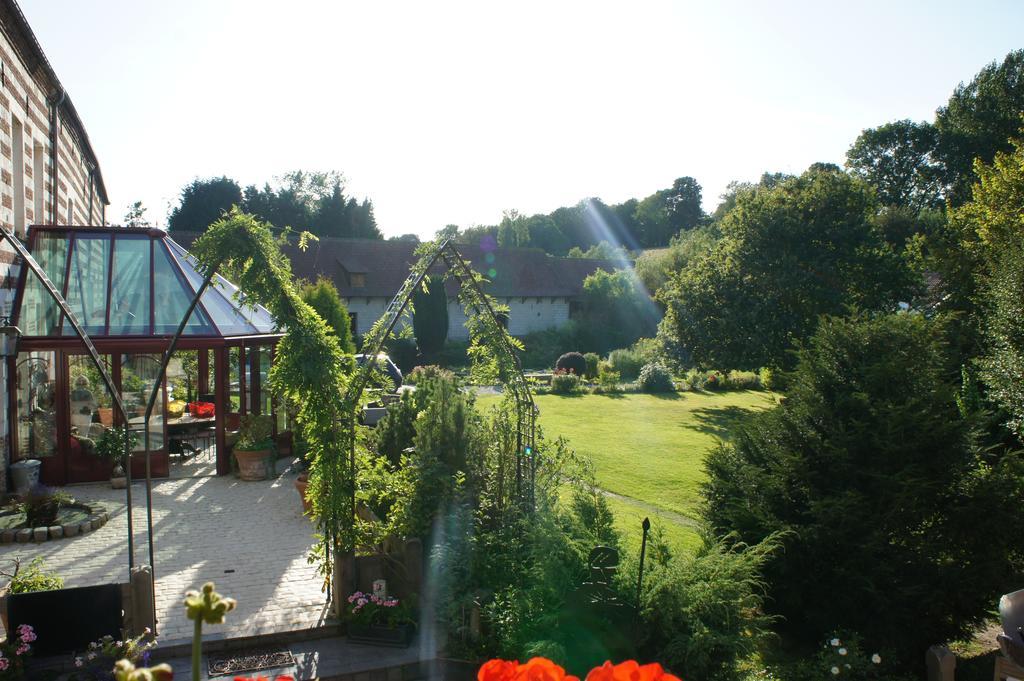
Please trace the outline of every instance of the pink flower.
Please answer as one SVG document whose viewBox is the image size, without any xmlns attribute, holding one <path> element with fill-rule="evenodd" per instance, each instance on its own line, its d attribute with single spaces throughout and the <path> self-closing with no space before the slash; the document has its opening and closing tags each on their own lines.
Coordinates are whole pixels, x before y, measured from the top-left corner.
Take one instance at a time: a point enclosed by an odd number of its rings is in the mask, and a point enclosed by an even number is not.
<svg viewBox="0 0 1024 681">
<path fill-rule="evenodd" d="M 2 671 L 6 670 L 9 666 L 9 662 L 7 658 L 5 657 L 0 657 L 0 671 Z"/>
<path fill-rule="evenodd" d="M 26 643 L 22 643 L 16 650 L 16 654 L 20 656 L 28 652 L 31 647 Z"/>
<path fill-rule="evenodd" d="M 37 635 L 31 630 L 23 632 L 20 636 L 20 640 L 24 643 L 29 643 L 33 642 L 37 640 Z"/>
</svg>

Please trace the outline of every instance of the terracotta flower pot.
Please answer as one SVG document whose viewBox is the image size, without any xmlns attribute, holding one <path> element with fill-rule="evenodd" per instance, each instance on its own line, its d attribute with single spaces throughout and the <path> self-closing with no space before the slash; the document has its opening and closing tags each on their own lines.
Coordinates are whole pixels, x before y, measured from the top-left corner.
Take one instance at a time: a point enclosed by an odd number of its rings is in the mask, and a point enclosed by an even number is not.
<svg viewBox="0 0 1024 681">
<path fill-rule="evenodd" d="M 267 479 L 267 459 L 270 453 L 269 450 L 250 451 L 235 449 L 234 454 L 238 462 L 240 479 L 248 481 L 260 481 Z"/>
<path fill-rule="evenodd" d="M 303 514 L 309 514 L 312 509 L 311 503 L 306 495 L 308 484 L 308 473 L 302 472 L 294 482 L 295 487 L 300 495 L 302 503 Z"/>
</svg>

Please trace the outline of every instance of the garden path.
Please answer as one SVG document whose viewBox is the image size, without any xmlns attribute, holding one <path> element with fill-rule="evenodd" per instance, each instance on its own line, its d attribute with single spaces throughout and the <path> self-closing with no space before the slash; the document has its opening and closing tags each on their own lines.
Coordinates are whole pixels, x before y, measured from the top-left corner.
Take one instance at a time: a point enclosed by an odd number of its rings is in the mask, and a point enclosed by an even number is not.
<svg viewBox="0 0 1024 681">
<path fill-rule="evenodd" d="M 300 500 L 292 483 L 297 474 L 287 460 L 279 460 L 276 479 L 260 482 L 244 482 L 232 477 L 186 477 L 155 481 L 152 488 L 158 630 L 162 647 L 190 640 L 193 624 L 186 619 L 182 603 L 184 592 L 212 580 L 220 593 L 238 599 L 238 608 L 227 616 L 225 625 L 206 626 L 204 639 L 232 638 L 314 628 L 323 624 L 327 614 L 326 598 L 314 566 L 307 563 L 308 550 L 314 543 L 314 525 L 301 512 Z M 64 577 L 67 588 L 128 580 L 127 517 L 124 490 L 112 490 L 108 484 L 72 485 L 66 489 L 78 499 L 103 502 L 112 517 L 106 525 L 86 535 L 36 544 L 13 544 L 0 546 L 0 561 L 18 556 L 23 563 L 42 555 L 48 568 Z M 136 565 L 148 564 L 144 483 L 132 485 L 133 494 Z"/>
</svg>

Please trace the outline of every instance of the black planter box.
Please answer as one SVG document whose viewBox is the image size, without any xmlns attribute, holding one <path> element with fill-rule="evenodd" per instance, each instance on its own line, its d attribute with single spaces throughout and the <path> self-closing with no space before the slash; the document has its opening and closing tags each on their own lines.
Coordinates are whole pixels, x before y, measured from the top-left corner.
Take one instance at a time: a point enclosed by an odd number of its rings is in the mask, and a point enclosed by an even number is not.
<svg viewBox="0 0 1024 681">
<path fill-rule="evenodd" d="M 394 628 L 381 625 L 365 625 L 350 623 L 347 627 L 347 638 L 354 642 L 393 647 L 408 647 L 412 640 L 414 632 L 414 624 L 401 624 Z"/>
</svg>

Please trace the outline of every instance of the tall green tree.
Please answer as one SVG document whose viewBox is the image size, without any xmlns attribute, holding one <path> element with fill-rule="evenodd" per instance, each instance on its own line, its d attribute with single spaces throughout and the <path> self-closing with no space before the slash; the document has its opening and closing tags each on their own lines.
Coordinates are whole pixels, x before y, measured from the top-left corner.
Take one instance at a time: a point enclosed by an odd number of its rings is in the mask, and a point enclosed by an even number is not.
<svg viewBox="0 0 1024 681">
<path fill-rule="evenodd" d="M 611 350 L 631 346 L 638 338 L 654 336 L 661 313 L 632 270 L 622 269 L 611 272 L 599 269 L 585 279 L 581 313 L 577 320 L 578 336 L 581 347 L 603 354 Z"/>
<path fill-rule="evenodd" d="M 712 251 L 693 261 L 660 290 L 659 299 L 667 306 L 663 332 L 691 353 L 698 365 L 751 369 L 762 366 L 789 367 L 794 362 L 790 352 L 797 342 L 811 336 L 820 314 L 838 314 L 851 305 L 871 310 L 895 309 L 899 302 L 911 299 L 916 278 L 904 260 L 881 238 L 872 220 L 876 205 L 869 186 L 837 170 L 809 170 L 799 177 L 738 193 L 735 206 L 718 223 L 722 236 Z"/>
<path fill-rule="evenodd" d="M 730 541 L 754 543 L 780 532 L 785 548 L 771 556 L 765 567 L 769 610 L 782 618 L 779 625 L 810 646 L 838 628 L 859 633 L 870 650 L 885 650 L 919 665 L 923 650 L 936 642 L 959 639 L 986 617 L 1001 593 L 1019 586 L 1020 542 L 1010 528 L 1024 523 L 1024 505 L 1009 500 L 1024 498 L 1020 453 L 999 455 L 973 448 L 969 424 L 961 418 L 956 398 L 959 385 L 946 348 L 948 328 L 919 314 L 899 313 L 826 318 L 800 352 L 783 405 L 755 418 L 707 460 L 706 520 Z"/>
<path fill-rule="evenodd" d="M 337 289 L 331 280 L 325 277 L 319 277 L 316 282 L 305 282 L 301 285 L 300 294 L 303 300 L 313 308 L 327 324 L 335 336 L 342 351 L 347 354 L 355 353 L 355 346 L 351 326 L 351 321 L 346 307 Z"/>
<path fill-rule="evenodd" d="M 992 164 L 976 163 L 976 173 L 979 179 L 973 190 L 973 199 L 951 213 L 951 222 L 962 236 L 965 258 L 974 271 L 976 299 L 980 306 L 977 317 L 982 339 L 981 366 L 984 380 L 994 401 L 1007 415 L 1009 428 L 1024 442 L 1024 305 L 1024 141 L 1017 140 L 1010 153 L 997 152 Z"/>
<path fill-rule="evenodd" d="M 850 171 L 874 187 L 881 205 L 919 210 L 941 206 L 943 201 L 943 169 L 936 156 L 938 136 L 936 128 L 931 123 L 901 120 L 863 131 L 848 151 L 846 165 Z"/>
<path fill-rule="evenodd" d="M 178 205 L 171 210 L 168 219 L 168 231 L 202 233 L 209 225 L 218 220 L 235 205 L 242 206 L 242 190 L 236 181 L 225 176 L 208 178 L 196 178 L 181 190 Z"/>
<path fill-rule="evenodd" d="M 417 345 L 421 353 L 429 358 L 442 350 L 447 339 L 449 319 L 448 314 L 448 302 L 443 277 L 428 276 L 423 282 L 423 286 L 416 289 L 412 301 L 414 310 L 413 317 L 413 329 Z"/>
<path fill-rule="evenodd" d="M 1024 49 L 1010 52 L 1001 63 L 993 62 L 982 69 L 969 84 L 959 84 L 946 105 L 937 110 L 935 125 L 938 132 L 938 154 L 944 165 L 948 199 L 957 206 L 971 198 L 971 185 L 975 180 L 973 161 L 978 158 L 984 163 L 991 163 L 998 151 L 1011 152 L 1011 138 L 1019 137 L 1024 113 Z"/>
</svg>

